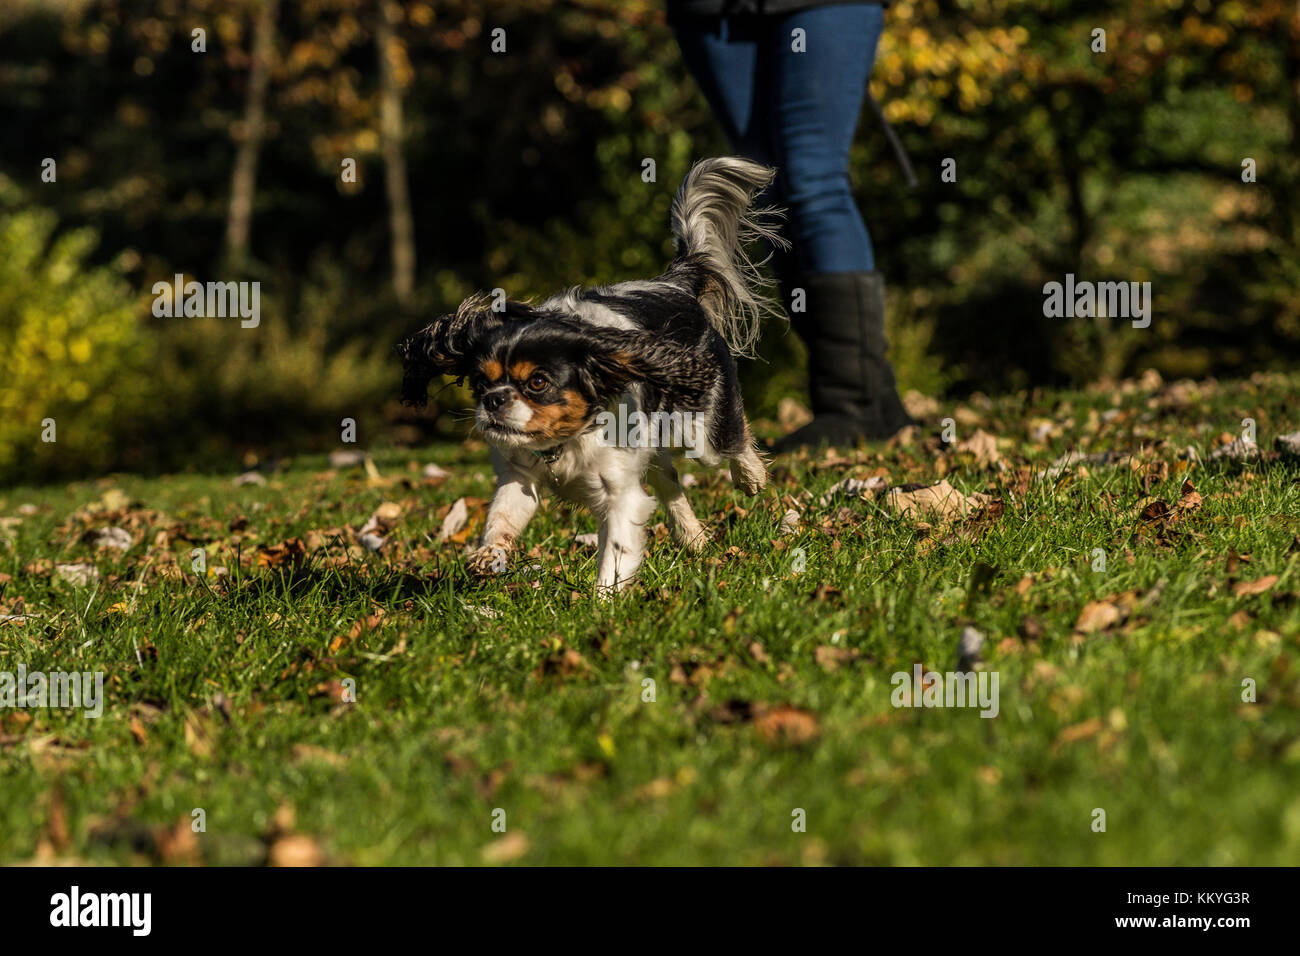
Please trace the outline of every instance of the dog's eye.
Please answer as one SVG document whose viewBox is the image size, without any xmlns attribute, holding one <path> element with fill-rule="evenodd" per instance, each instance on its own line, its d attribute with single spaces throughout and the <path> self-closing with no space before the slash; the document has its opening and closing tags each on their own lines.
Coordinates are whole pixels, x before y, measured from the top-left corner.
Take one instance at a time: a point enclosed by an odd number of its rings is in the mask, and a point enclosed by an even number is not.
<svg viewBox="0 0 1300 956">
<path fill-rule="evenodd" d="M 548 378 L 544 374 L 536 373 L 531 376 L 526 384 L 526 388 L 530 391 L 539 392 L 547 388 L 550 383 Z"/>
</svg>

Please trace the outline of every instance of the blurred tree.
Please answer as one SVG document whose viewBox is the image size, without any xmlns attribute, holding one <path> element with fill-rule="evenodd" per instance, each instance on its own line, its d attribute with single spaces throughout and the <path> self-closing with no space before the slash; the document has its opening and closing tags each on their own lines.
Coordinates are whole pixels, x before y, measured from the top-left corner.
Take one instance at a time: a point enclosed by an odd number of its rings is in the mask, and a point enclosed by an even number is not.
<svg viewBox="0 0 1300 956">
<path fill-rule="evenodd" d="M 399 68 L 409 77 L 410 70 L 405 51 L 392 24 L 401 14 L 397 4 L 384 0 L 375 16 L 375 35 L 380 81 L 380 141 L 384 161 L 390 225 L 394 292 L 399 302 L 409 303 L 414 288 L 416 261 L 414 231 L 403 151 L 404 128 L 402 110 L 401 83 L 398 78 Z"/>
<path fill-rule="evenodd" d="M 255 189 L 257 160 L 264 133 L 267 89 L 271 62 L 275 55 L 275 27 L 279 4 L 278 0 L 257 0 L 253 50 L 245 110 L 242 122 L 234 131 L 238 144 L 230 191 L 230 209 L 226 234 L 226 255 L 232 264 L 243 264 L 247 259 Z"/>
</svg>

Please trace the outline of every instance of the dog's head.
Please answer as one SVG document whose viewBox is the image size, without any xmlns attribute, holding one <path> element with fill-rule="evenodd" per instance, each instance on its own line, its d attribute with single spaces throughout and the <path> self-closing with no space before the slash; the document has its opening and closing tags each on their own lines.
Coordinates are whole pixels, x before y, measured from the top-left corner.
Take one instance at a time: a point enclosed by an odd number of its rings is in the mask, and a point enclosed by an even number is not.
<svg viewBox="0 0 1300 956">
<path fill-rule="evenodd" d="M 476 424 L 488 440 L 500 446 L 540 449 L 564 442 L 588 428 L 605 405 L 631 382 L 631 371 L 594 331 L 568 319 L 553 318 L 499 330 L 483 342 L 468 378 L 478 402 Z"/>
<path fill-rule="evenodd" d="M 484 307 L 481 299 L 469 299 L 452 315 L 444 316 L 398 346 L 404 360 L 403 402 L 423 405 L 429 382 L 440 373 L 467 380 L 477 400 L 476 425 L 487 439 L 498 446 L 540 450 L 559 445 L 590 427 L 599 413 L 633 382 L 654 380 L 656 348 L 644 332 L 616 330 L 594 326 L 564 314 L 510 302 L 501 313 Z"/>
</svg>

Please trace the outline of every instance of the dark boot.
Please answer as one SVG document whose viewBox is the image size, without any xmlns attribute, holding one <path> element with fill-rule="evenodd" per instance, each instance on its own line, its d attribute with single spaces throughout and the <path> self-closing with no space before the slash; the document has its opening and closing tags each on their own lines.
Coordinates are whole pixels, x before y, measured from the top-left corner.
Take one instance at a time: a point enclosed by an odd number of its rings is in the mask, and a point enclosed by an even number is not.
<svg viewBox="0 0 1300 956">
<path fill-rule="evenodd" d="M 808 348 L 809 393 L 814 420 L 777 442 L 773 451 L 781 453 L 818 445 L 854 446 L 861 440 L 883 440 L 914 422 L 905 410 L 897 394 L 893 370 L 886 357 L 884 326 L 884 284 L 878 272 L 808 274 L 799 280 L 806 293 L 806 312 L 791 314 L 792 325 Z"/>
</svg>

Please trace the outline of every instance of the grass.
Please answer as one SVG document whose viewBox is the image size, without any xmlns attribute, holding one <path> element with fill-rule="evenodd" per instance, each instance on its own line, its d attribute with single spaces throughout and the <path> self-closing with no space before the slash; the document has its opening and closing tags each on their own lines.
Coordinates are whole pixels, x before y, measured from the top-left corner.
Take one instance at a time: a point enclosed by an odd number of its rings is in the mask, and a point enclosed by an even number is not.
<svg viewBox="0 0 1300 956">
<path fill-rule="evenodd" d="M 1020 395 L 943 410 L 963 440 L 980 427 L 999 437 L 1003 470 L 925 436 L 840 458 L 782 460 L 767 493 L 749 500 L 708 470 L 689 494 L 718 536 L 702 556 L 684 556 L 659 534 L 637 585 L 614 603 L 592 602 L 593 558 L 573 537 L 596 529 L 590 515 L 552 503 L 541 511 L 509 571 L 484 581 L 466 575 L 461 540 L 437 541 L 442 516 L 455 499 L 469 497 L 472 534 L 493 488 L 484 447 L 473 444 L 374 455 L 377 472 L 329 470 L 322 460 L 297 459 L 262 486 L 234 486 L 230 475 L 129 478 L 0 492 L 0 613 L 22 618 L 0 626 L 0 669 L 103 671 L 106 701 L 101 719 L 56 709 L 0 709 L 0 862 L 455 864 L 1292 864 L 1300 853 L 1300 468 L 1271 453 L 1254 465 L 1189 463 L 1177 454 L 1189 444 L 1204 452 L 1251 416 L 1266 450 L 1274 434 L 1296 430 L 1297 376 L 1193 387 L 1148 382 L 1088 393 Z M 955 669 L 959 634 L 971 625 L 985 636 L 982 669 L 999 674 L 1000 714 L 984 720 L 975 709 L 894 708 L 890 675 L 921 663 L 940 672 Z M 840 479 L 881 473 L 892 483 L 949 481 L 964 492 L 988 491 L 998 502 L 964 519 L 900 517 L 881 499 L 816 500 Z M 383 502 L 400 505 L 400 515 L 379 555 L 358 547 L 354 533 Z M 1043 481 L 1041 470 L 1070 448 L 1133 455 Z M 132 535 L 129 551 L 97 547 L 86 532 L 113 525 Z M 101 577 L 83 587 L 61 581 L 55 565 L 93 563 Z M 782 536 L 780 518 L 791 505 L 803 513 L 798 532 Z M 430 460 L 452 473 L 442 482 L 420 476 Z M 205 549 L 206 573 L 191 571 L 192 549 Z M 1258 699 L 1242 701 L 1247 677 Z"/>
</svg>

